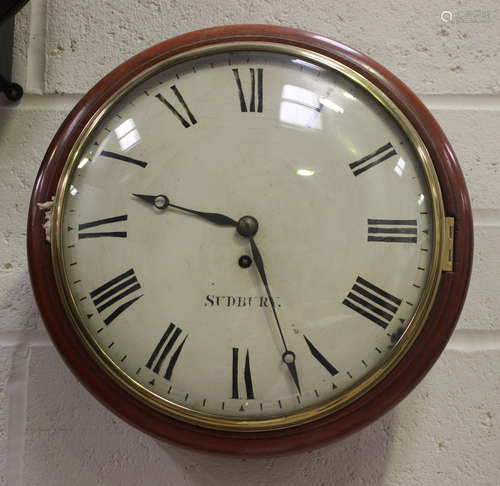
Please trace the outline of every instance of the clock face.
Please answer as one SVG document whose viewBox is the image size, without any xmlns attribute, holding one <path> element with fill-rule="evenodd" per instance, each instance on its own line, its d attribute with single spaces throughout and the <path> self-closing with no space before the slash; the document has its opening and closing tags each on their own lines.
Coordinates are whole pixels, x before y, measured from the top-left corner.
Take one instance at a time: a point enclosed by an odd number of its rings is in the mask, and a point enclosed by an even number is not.
<svg viewBox="0 0 500 486">
<path fill-rule="evenodd" d="M 187 421 L 218 428 L 280 428 L 306 422 L 345 405 L 370 389 L 403 357 L 424 323 L 439 281 L 442 202 L 429 156 L 415 131 L 387 97 L 349 68 L 308 52 L 270 45 L 254 49 L 240 43 L 235 47 L 213 47 L 169 60 L 129 83 L 95 116 L 66 165 L 56 199 L 53 252 L 61 293 L 68 302 L 68 311 L 85 345 L 106 370 L 130 392 L 152 406 Z"/>
</svg>

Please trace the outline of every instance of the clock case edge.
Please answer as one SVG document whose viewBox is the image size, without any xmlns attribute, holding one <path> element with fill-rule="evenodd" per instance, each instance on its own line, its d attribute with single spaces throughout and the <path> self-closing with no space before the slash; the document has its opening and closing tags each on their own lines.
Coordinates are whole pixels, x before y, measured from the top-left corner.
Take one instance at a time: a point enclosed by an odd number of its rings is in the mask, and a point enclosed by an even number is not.
<svg viewBox="0 0 500 486">
<path fill-rule="evenodd" d="M 36 178 L 29 209 L 27 234 L 28 258 L 32 286 L 42 317 L 56 347 L 71 369 L 93 395 L 126 421 L 158 438 L 211 453 L 242 456 L 262 456 L 279 455 L 308 450 L 338 439 L 374 421 L 405 397 L 423 377 L 441 353 L 453 331 L 464 303 L 472 265 L 473 241 L 472 212 L 464 178 L 452 148 L 437 122 L 420 100 L 395 76 L 369 57 L 343 44 L 312 33 L 290 28 L 265 25 L 234 25 L 200 30 L 167 40 L 140 53 L 119 66 L 101 80 L 84 96 L 67 117 L 51 142 Z M 240 432 L 213 430 L 182 422 L 152 409 L 131 396 L 104 371 L 82 346 L 60 300 L 53 271 L 50 246 L 45 240 L 45 233 L 42 227 L 44 215 L 37 203 L 48 202 L 55 193 L 62 168 L 79 133 L 103 102 L 133 77 L 159 61 L 191 49 L 212 44 L 237 41 L 277 42 L 308 49 L 338 60 L 359 72 L 386 93 L 415 127 L 431 155 L 441 187 L 446 216 L 455 218 L 453 271 L 443 273 L 431 313 L 421 332 L 406 355 L 387 376 L 363 396 L 330 416 L 292 428 L 262 432 Z"/>
</svg>

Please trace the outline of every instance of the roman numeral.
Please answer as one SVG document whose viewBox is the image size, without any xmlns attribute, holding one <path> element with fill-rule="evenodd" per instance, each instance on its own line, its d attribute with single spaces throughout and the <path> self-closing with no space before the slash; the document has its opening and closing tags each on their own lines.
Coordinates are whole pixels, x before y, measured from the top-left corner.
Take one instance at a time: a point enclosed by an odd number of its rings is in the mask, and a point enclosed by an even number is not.
<svg viewBox="0 0 500 486">
<path fill-rule="evenodd" d="M 255 89 L 257 85 L 257 112 L 261 113 L 263 110 L 263 68 L 257 68 L 257 83 L 255 79 L 255 68 L 249 68 L 251 81 L 250 96 L 250 102 L 248 110 L 244 94 L 238 68 L 232 68 L 235 80 L 238 89 L 241 112 L 256 112 L 256 96 Z"/>
<path fill-rule="evenodd" d="M 396 154 L 396 152 L 391 143 L 387 143 L 387 144 L 379 148 L 373 152 L 366 156 L 360 159 L 349 164 L 349 167 L 353 170 L 353 174 L 356 176 L 381 163 Z"/>
<path fill-rule="evenodd" d="M 104 319 L 104 323 L 108 325 L 135 302 L 144 295 L 136 296 L 129 300 L 125 300 L 129 295 L 141 288 L 132 268 L 124 273 L 112 279 L 89 294 L 99 314 L 113 305 L 115 309 Z"/>
<path fill-rule="evenodd" d="M 405 243 L 417 243 L 417 220 L 400 220 L 378 219 L 368 219 L 368 241 Z"/>
<path fill-rule="evenodd" d="M 319 363 L 332 375 L 330 376 L 335 376 L 338 372 L 338 371 L 311 342 L 304 334 L 304 338 L 308 346 L 310 351 L 314 358 L 316 358 Z"/>
<path fill-rule="evenodd" d="M 109 151 L 103 151 L 98 155 L 105 157 L 112 158 L 126 163 L 130 163 L 141 167 L 144 168 L 147 166 L 147 163 L 121 154 Z"/>
<path fill-rule="evenodd" d="M 154 372 L 154 373 L 159 374 L 163 364 L 167 357 L 174 347 L 178 339 L 182 332 L 182 329 L 178 328 L 171 322 L 156 346 L 147 363 L 146 367 Z M 173 371 L 188 336 L 186 335 L 182 341 L 178 345 L 172 353 L 169 360 L 164 375 L 164 379 L 171 380 Z"/>
<path fill-rule="evenodd" d="M 155 97 L 168 107 L 171 112 L 175 115 L 185 128 L 188 128 L 198 122 L 188 107 L 184 99 L 179 91 L 175 85 L 170 87 L 173 92 L 184 109 L 192 125 L 187 121 L 165 97 L 160 93 L 156 94 Z"/>
<path fill-rule="evenodd" d="M 83 233 L 80 231 L 95 227 L 122 221 L 127 221 L 128 217 L 126 214 L 119 216 L 108 218 L 98 220 L 82 224 L 79 224 L 78 228 L 79 230 L 78 238 L 81 239 L 91 238 L 106 237 L 113 237 L 126 238 L 128 234 L 124 231 L 98 232 L 89 232 Z"/>
<path fill-rule="evenodd" d="M 385 329 L 397 311 L 402 301 L 401 300 L 362 278 L 358 276 L 354 285 L 346 298 L 342 303 L 378 325 Z"/>
<path fill-rule="evenodd" d="M 238 364 L 239 348 L 232 347 L 232 399 L 239 399 L 239 389 L 238 385 L 239 377 Z M 244 366 L 244 372 L 243 374 L 247 400 L 248 399 L 254 399 L 254 394 L 251 375 L 249 357 L 249 352 L 247 349 Z"/>
</svg>

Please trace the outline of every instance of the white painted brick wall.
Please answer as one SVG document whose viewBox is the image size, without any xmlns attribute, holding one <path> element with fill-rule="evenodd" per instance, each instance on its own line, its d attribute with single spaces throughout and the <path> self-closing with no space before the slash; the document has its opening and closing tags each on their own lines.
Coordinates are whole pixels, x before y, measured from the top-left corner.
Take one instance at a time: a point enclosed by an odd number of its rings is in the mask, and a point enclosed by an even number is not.
<svg viewBox="0 0 500 486">
<path fill-rule="evenodd" d="M 500 226 L 500 175 L 498 154 L 500 117 L 500 10 L 496 1 L 375 1 L 235 0 L 200 1 L 186 0 L 32 0 L 16 18 L 14 76 L 28 92 L 17 107 L 0 101 L 0 420 L 0 485 L 16 486 L 53 485 L 243 485 L 341 485 L 498 486 L 500 482 Z M 123 60 L 154 43 L 178 34 L 206 26 L 254 22 L 295 26 L 330 36 L 369 54 L 390 69 L 423 98 L 445 130 L 457 153 L 470 190 L 475 220 L 475 263 L 468 297 L 459 325 L 442 357 L 421 384 L 401 404 L 376 423 L 342 441 L 310 453 L 277 459 L 243 460 L 212 457 L 163 445 L 123 423 L 92 398 L 68 371 L 49 340 L 35 306 L 27 272 L 25 246 L 27 208 L 31 189 L 41 159 L 60 122 L 82 93 Z M 451 11 L 459 21 L 443 22 L 440 17 L 443 10 Z"/>
</svg>

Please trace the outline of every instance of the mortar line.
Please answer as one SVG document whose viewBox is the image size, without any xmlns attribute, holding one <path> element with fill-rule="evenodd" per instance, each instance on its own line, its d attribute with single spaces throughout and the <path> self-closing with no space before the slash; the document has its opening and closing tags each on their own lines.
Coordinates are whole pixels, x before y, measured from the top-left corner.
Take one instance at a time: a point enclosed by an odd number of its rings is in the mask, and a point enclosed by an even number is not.
<svg viewBox="0 0 500 486">
<path fill-rule="evenodd" d="M 500 110 L 500 95 L 490 94 L 418 94 L 419 97 L 430 110 L 454 110 L 465 111 L 469 110 L 484 111 L 496 111 Z"/>
<path fill-rule="evenodd" d="M 48 345 L 52 343 L 50 338 L 47 333 L 43 330 L 39 329 L 40 330 L 18 331 L 4 331 L 0 332 L 0 346 L 19 346 L 23 344 L 30 345 Z"/>
<path fill-rule="evenodd" d="M 35 110 L 58 111 L 67 111 L 69 112 L 80 99 L 82 95 L 71 95 L 49 94 L 43 95 L 30 93 L 26 93 L 18 103 L 13 103 L 0 99 L 0 109 L 9 109 L 18 111 L 23 110 Z"/>
<path fill-rule="evenodd" d="M 25 440 L 27 417 L 28 372 L 30 355 L 30 349 L 27 343 L 17 345 L 13 354 L 11 372 L 6 386 L 6 390 L 8 395 L 8 425 L 7 448 L 6 483 L 10 486 L 22 486 L 23 482 L 23 468 L 25 448 Z"/>
<path fill-rule="evenodd" d="M 453 334 L 447 346 L 450 349 L 465 351 L 475 351 L 485 349 L 500 350 L 500 330 L 478 329 L 456 329 Z M 41 329 L 26 331 L 21 330 L 17 331 L 0 331 L 0 346 L 20 346 L 24 345 L 29 346 L 37 345 L 48 346 L 53 345 L 52 341 L 46 331 Z"/>
<path fill-rule="evenodd" d="M 500 351 L 500 330 L 485 330 L 463 329 L 458 329 L 453 334 L 446 348 L 448 350 L 460 351 L 465 353 L 470 352 L 493 351 Z"/>
<path fill-rule="evenodd" d="M 473 94 L 469 95 L 463 94 L 437 94 L 435 95 L 418 95 L 419 97 L 429 109 L 434 110 L 467 111 L 467 110 L 486 111 L 500 111 L 500 95 Z M 49 94 L 42 94 L 43 82 L 38 92 L 27 92 L 18 104 L 8 103 L 0 99 L 0 107 L 22 109 L 34 109 L 59 110 L 72 108 L 84 93 Z M 89 89 L 93 86 L 88 85 Z"/>
<path fill-rule="evenodd" d="M 25 37 L 27 34 L 29 37 L 29 33 L 31 22 L 31 6 L 27 5 L 14 17 L 14 36 L 13 40 L 14 48 L 15 50 L 18 44 L 22 44 Z M 21 51 L 25 55 L 16 55 L 14 50 L 12 53 L 12 60 L 11 79 L 25 87 L 27 78 L 27 57 L 28 53 L 26 48 L 26 53 L 21 47 Z M 23 29 L 24 18 L 27 18 L 26 23 L 28 29 Z"/>
<path fill-rule="evenodd" d="M 473 209 L 473 221 L 475 227 L 490 226 L 500 226 L 500 209 Z"/>
<path fill-rule="evenodd" d="M 44 92 L 45 85 L 46 43 L 47 17 L 47 7 L 46 0 L 38 0 L 30 3 L 31 9 L 30 31 L 27 58 L 26 91 L 40 94 Z"/>
</svg>

